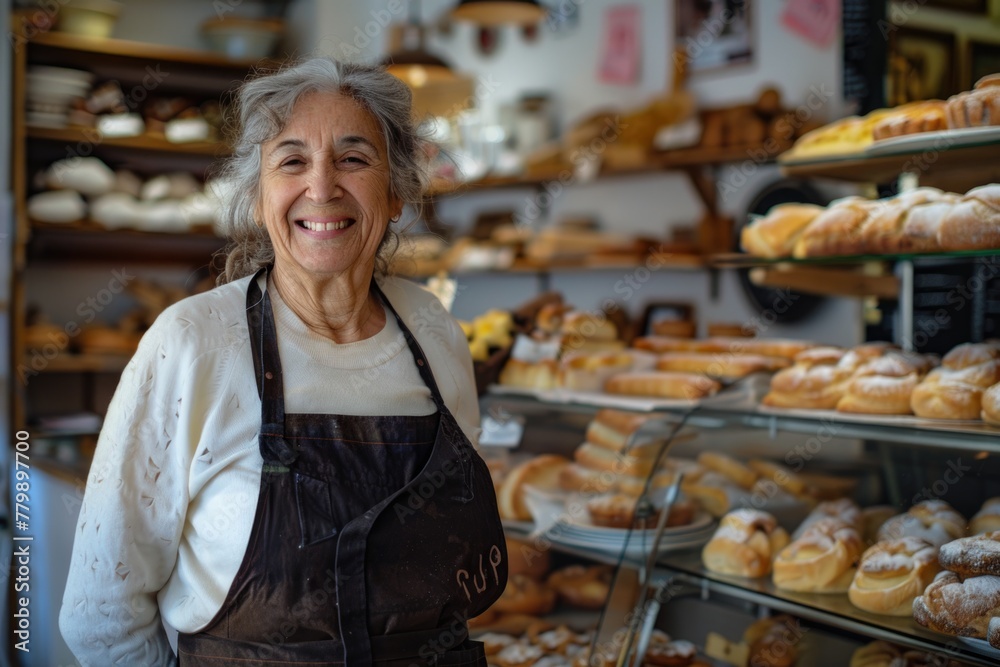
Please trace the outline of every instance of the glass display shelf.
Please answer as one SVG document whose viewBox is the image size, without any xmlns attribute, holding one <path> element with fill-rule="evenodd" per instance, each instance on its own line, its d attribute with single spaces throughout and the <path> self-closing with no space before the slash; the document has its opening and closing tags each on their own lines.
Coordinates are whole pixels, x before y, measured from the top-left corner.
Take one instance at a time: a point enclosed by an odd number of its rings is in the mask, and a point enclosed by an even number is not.
<svg viewBox="0 0 1000 667">
<path fill-rule="evenodd" d="M 718 268 L 741 268 L 784 264 L 793 265 L 854 265 L 878 262 L 912 261 L 918 264 L 954 260 L 1000 257 L 1000 249 L 975 250 L 925 253 L 904 253 L 884 255 L 848 255 L 799 258 L 788 257 L 774 258 L 759 257 L 741 253 L 728 253 L 712 255 L 708 261 L 710 266 Z"/>
<path fill-rule="evenodd" d="M 702 566 L 700 550 L 691 550 L 683 552 L 673 552 L 659 557 L 657 577 L 661 582 L 673 577 L 681 582 L 699 586 L 704 590 L 721 593 L 752 602 L 808 620 L 862 635 L 957 659 L 973 665 L 994 666 L 1000 663 L 1000 650 L 994 649 L 984 640 L 951 636 L 929 630 L 919 625 L 910 617 L 896 617 L 873 614 L 852 606 L 845 593 L 833 594 L 818 594 L 798 593 L 776 589 L 768 577 L 751 579 L 722 575 L 708 571 Z"/>
</svg>

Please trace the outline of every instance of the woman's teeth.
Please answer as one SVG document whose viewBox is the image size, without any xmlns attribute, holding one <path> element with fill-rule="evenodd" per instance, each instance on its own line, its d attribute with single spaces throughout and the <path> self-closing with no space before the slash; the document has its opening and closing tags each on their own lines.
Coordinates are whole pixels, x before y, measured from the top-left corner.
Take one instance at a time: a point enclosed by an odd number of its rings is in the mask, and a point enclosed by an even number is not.
<svg viewBox="0 0 1000 667">
<path fill-rule="evenodd" d="M 344 220 L 336 222 L 316 222 L 305 220 L 301 221 L 302 226 L 311 231 L 326 231 L 339 230 L 345 228 L 350 224 L 351 220 Z"/>
</svg>

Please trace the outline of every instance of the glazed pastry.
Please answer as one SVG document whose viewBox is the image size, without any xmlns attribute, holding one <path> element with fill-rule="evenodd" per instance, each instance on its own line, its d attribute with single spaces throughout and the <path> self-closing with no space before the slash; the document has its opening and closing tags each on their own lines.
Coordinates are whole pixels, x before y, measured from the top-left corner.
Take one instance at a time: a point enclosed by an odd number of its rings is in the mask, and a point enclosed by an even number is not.
<svg viewBox="0 0 1000 667">
<path fill-rule="evenodd" d="M 945 634 L 986 639 L 990 622 L 993 617 L 1000 615 L 1000 577 L 987 575 L 963 579 L 956 573 L 944 569 L 913 603 L 913 616 L 915 621 L 925 627 Z"/>
<path fill-rule="evenodd" d="M 723 574 L 746 577 L 761 577 L 770 574 L 772 559 L 788 544 L 789 538 L 785 530 L 779 526 L 771 514 L 751 509 L 739 509 L 731 512 L 724 517 L 715 533 L 702 552 L 702 561 L 706 569 Z"/>
<path fill-rule="evenodd" d="M 963 578 L 985 575 L 1000 576 L 1000 530 L 955 540 L 941 546 L 939 557 L 942 567 L 956 573 Z"/>
<path fill-rule="evenodd" d="M 1000 497 L 995 497 L 985 501 L 977 514 L 973 516 L 969 526 L 969 533 L 973 535 L 996 531 L 1000 531 Z"/>
<path fill-rule="evenodd" d="M 935 546 L 919 538 L 906 537 L 877 543 L 864 553 L 853 581 L 848 591 L 849 600 L 859 608 L 873 613 L 895 616 L 908 616 L 912 614 L 913 600 L 922 593 L 940 570 Z"/>
<path fill-rule="evenodd" d="M 846 592 L 853 580 L 863 547 L 860 536 L 854 527 L 838 519 L 824 518 L 815 522 L 798 538 L 779 553 L 773 564 L 773 581 L 776 587 L 785 590 L 804 592 L 831 593 Z"/>
</svg>

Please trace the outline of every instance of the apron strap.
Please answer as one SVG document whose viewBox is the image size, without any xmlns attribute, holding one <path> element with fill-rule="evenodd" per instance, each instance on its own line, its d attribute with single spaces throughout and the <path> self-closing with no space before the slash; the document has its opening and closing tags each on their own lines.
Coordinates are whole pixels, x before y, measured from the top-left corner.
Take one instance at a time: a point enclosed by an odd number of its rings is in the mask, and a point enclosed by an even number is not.
<svg viewBox="0 0 1000 667">
<path fill-rule="evenodd" d="M 298 455 L 284 440 L 285 411 L 282 374 L 275 323 L 270 299 L 266 289 L 262 291 L 258 283 L 261 274 L 267 276 L 268 268 L 259 269 L 249 283 L 246 302 L 247 319 L 258 394 L 261 400 L 261 416 L 260 449 L 265 465 L 288 466 Z"/>
</svg>

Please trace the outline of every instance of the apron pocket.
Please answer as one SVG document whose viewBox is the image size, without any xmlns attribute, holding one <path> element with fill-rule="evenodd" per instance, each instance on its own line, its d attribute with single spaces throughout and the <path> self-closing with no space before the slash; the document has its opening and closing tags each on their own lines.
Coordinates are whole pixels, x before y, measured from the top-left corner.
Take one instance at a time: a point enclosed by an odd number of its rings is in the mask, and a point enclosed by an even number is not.
<svg viewBox="0 0 1000 667">
<path fill-rule="evenodd" d="M 337 534 L 338 530 L 333 513 L 330 485 L 327 481 L 314 478 L 295 471 L 294 475 L 296 504 L 301 537 L 299 547 L 309 546 L 333 537 Z"/>
</svg>

